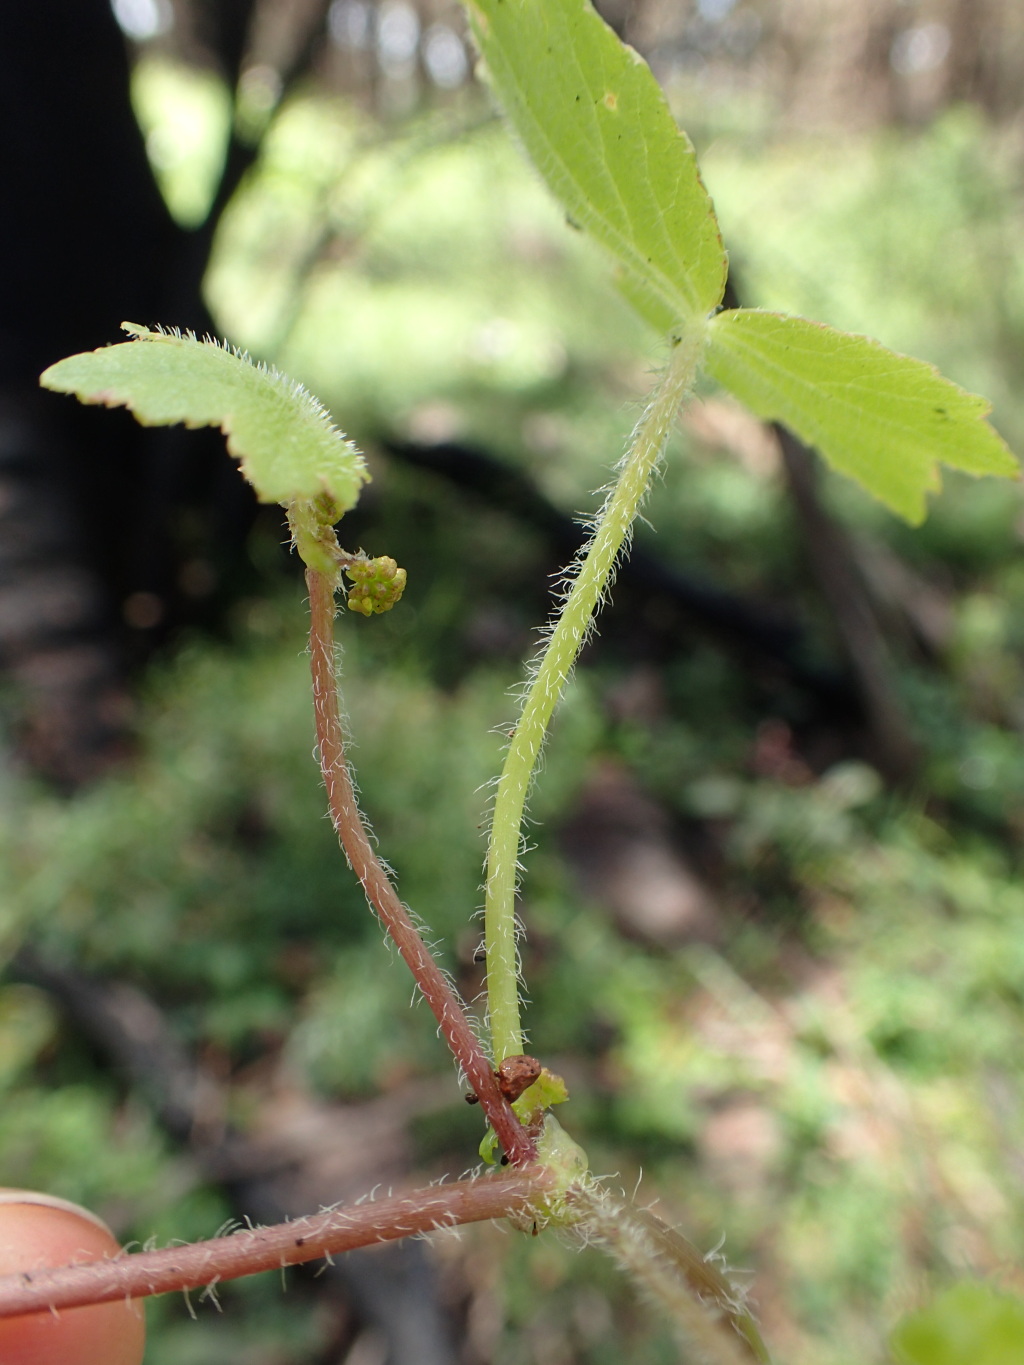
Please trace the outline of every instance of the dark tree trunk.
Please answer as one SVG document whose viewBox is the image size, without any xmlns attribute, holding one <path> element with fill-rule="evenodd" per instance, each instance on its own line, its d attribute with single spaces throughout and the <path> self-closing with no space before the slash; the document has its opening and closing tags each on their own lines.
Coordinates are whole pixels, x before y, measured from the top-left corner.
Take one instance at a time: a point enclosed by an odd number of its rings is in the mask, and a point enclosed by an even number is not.
<svg viewBox="0 0 1024 1365">
<path fill-rule="evenodd" d="M 125 44 L 106 0 L 12 0 L 0 7 L 0 170 L 8 204 L 0 222 L 0 670 L 14 683 L 16 745 L 31 767 L 70 787 L 103 770 L 125 745 L 124 665 L 172 624 L 176 613 L 174 509 L 189 501 L 224 506 L 228 519 L 245 524 L 250 501 L 227 461 L 209 458 L 209 444 L 176 432 L 144 432 L 127 415 L 96 412 L 38 389 L 38 373 L 61 356 L 118 340 L 120 321 L 166 322 L 203 331 L 210 326 L 199 294 L 208 243 L 174 225 L 157 190 L 129 101 L 129 64 Z"/>
</svg>

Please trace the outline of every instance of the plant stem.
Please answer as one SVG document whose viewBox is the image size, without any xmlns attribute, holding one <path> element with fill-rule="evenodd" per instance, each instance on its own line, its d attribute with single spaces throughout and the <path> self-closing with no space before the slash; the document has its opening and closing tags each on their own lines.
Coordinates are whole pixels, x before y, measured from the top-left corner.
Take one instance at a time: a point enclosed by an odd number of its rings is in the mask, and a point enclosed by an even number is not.
<svg viewBox="0 0 1024 1365">
<path fill-rule="evenodd" d="M 268 1228 L 242 1228 L 228 1236 L 193 1244 L 64 1267 L 0 1276 L 0 1319 L 207 1286 L 251 1274 L 319 1259 L 367 1245 L 389 1241 L 445 1227 L 528 1212 L 534 1201 L 548 1190 L 551 1180 L 541 1169 L 511 1177 L 469 1180 L 343 1209 L 335 1209 Z"/>
<path fill-rule="evenodd" d="M 308 568 L 306 574 L 310 605 L 310 652 L 317 740 L 332 821 L 347 858 L 360 881 L 370 903 L 379 916 L 413 974 L 446 1039 L 511 1163 L 519 1168 L 535 1160 L 535 1146 L 497 1085 L 493 1069 L 452 987 L 423 940 L 376 853 L 360 813 L 344 751 L 343 729 L 339 713 L 333 632 L 335 608 L 334 585 L 330 576 Z"/>
<path fill-rule="evenodd" d="M 564 603 L 533 674 L 506 756 L 496 795 L 488 849 L 485 898 L 485 937 L 489 1018 L 495 1062 L 524 1051 L 519 1016 L 515 901 L 525 803 L 548 725 L 576 659 L 591 628 L 594 613 L 609 584 L 617 560 L 662 454 L 678 411 L 691 388 L 704 346 L 704 328 L 695 328 L 680 339 L 636 429 Z"/>
<path fill-rule="evenodd" d="M 665 1312 L 692 1359 L 702 1365 L 770 1365 L 770 1358 L 753 1316 L 744 1303 L 742 1293 L 711 1260 L 702 1255 L 688 1240 L 649 1210 L 612 1194 L 605 1186 L 593 1182 L 575 1187 L 569 1197 L 588 1242 L 605 1248 L 632 1277 L 638 1289 Z"/>
</svg>

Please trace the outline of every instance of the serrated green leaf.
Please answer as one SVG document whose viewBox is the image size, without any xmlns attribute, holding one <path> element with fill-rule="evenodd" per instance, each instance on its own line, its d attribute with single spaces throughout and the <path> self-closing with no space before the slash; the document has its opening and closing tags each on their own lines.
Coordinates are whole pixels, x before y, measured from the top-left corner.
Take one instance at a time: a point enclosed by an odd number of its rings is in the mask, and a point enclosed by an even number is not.
<svg viewBox="0 0 1024 1365">
<path fill-rule="evenodd" d="M 896 1360 L 902 1365 L 1015 1365 L 1024 1360 L 1024 1303 L 1020 1298 L 1001 1293 L 981 1282 L 964 1282 L 947 1291 L 926 1308 L 903 1321 L 892 1334 L 891 1345 Z"/>
<path fill-rule="evenodd" d="M 761 418 L 781 421 L 809 445 L 815 446 L 833 467 L 860 483 L 866 490 L 911 524 L 920 524 L 926 513 L 926 494 L 940 489 L 939 462 L 974 475 L 1019 476 L 1019 463 L 985 418 L 992 405 L 942 376 L 931 364 L 895 353 L 870 338 L 844 332 L 802 318 L 740 308 L 723 312 L 710 321 L 706 365 L 711 374 Z"/>
<path fill-rule="evenodd" d="M 245 355 L 214 342 L 172 332 L 154 332 L 134 324 L 124 324 L 135 339 L 61 360 L 46 370 L 39 381 L 47 388 L 74 394 L 83 402 L 128 407 L 143 425 L 217 426 L 226 434 L 228 450 L 241 462 L 241 469 L 261 501 L 288 505 L 317 499 L 333 522 L 354 505 L 368 476 L 361 453 L 334 427 L 326 410 L 300 385 L 272 369 L 256 365 Z"/>
<path fill-rule="evenodd" d="M 586 0 L 465 0 L 473 31 L 496 95 L 530 156 L 573 221 L 590 232 L 620 263 L 628 296 L 646 317 L 664 330 L 676 324 L 706 317 L 720 302 L 725 286 L 726 259 L 711 201 L 701 181 L 692 144 L 675 123 L 661 89 L 641 57 L 619 40 Z"/>
</svg>

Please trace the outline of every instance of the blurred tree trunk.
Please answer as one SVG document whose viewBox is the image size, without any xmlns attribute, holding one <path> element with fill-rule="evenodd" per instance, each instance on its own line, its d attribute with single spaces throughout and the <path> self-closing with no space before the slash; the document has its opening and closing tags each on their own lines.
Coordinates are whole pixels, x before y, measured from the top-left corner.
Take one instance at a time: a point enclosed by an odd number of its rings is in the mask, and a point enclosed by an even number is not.
<svg viewBox="0 0 1024 1365">
<path fill-rule="evenodd" d="M 125 748 L 126 712 L 122 675 L 133 648 L 141 654 L 172 620 L 175 579 L 172 508 L 219 481 L 236 518 L 242 483 L 230 473 L 202 473 L 205 448 L 193 438 L 185 447 L 175 432 L 144 432 L 126 415 L 95 412 L 38 389 L 39 371 L 64 355 L 120 339 L 120 321 L 164 321 L 204 331 L 209 325 L 199 292 L 209 244 L 209 233 L 190 235 L 173 224 L 156 186 L 129 100 L 129 63 L 124 40 L 106 0 L 8 0 L 0 9 L 0 105 L 5 133 L 0 149 L 0 168 L 8 207 L 0 222 L 3 263 L 0 306 L 0 669 L 14 683 L 16 748 L 33 768 L 69 788 L 103 770 Z"/>
<path fill-rule="evenodd" d="M 833 622 L 836 635 L 861 695 L 865 722 L 864 746 L 866 758 L 893 783 L 910 782 L 919 768 L 921 755 L 895 681 L 896 667 L 867 586 L 859 572 L 847 531 L 830 516 L 818 494 L 816 456 L 782 425 L 774 423 L 781 449 L 789 487 L 803 535 L 808 561 Z"/>
</svg>

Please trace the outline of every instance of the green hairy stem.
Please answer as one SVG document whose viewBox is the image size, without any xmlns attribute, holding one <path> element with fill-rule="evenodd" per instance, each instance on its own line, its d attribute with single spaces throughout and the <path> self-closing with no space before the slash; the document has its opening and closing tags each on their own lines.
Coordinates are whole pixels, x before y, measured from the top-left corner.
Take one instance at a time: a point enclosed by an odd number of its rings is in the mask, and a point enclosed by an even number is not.
<svg viewBox="0 0 1024 1365">
<path fill-rule="evenodd" d="M 586 1182 L 573 1189 L 569 1198 L 580 1221 L 579 1230 L 584 1239 L 606 1250 L 632 1278 L 638 1289 L 665 1314 L 687 1352 L 686 1359 L 700 1365 L 771 1365 L 770 1357 L 755 1322 L 738 1289 L 709 1257 L 705 1257 L 684 1237 L 650 1211 L 614 1194 L 598 1182 Z"/>
<path fill-rule="evenodd" d="M 519 1016 L 517 938 L 515 903 L 524 809 L 548 725 L 592 624 L 593 616 L 610 583 L 614 568 L 665 448 L 675 418 L 692 387 L 703 352 L 705 331 L 695 325 L 675 343 L 668 363 L 636 429 L 564 603 L 533 674 L 506 756 L 496 793 L 487 858 L 485 906 L 485 935 L 488 1009 L 495 1062 L 523 1052 L 523 1038 Z"/>
</svg>

